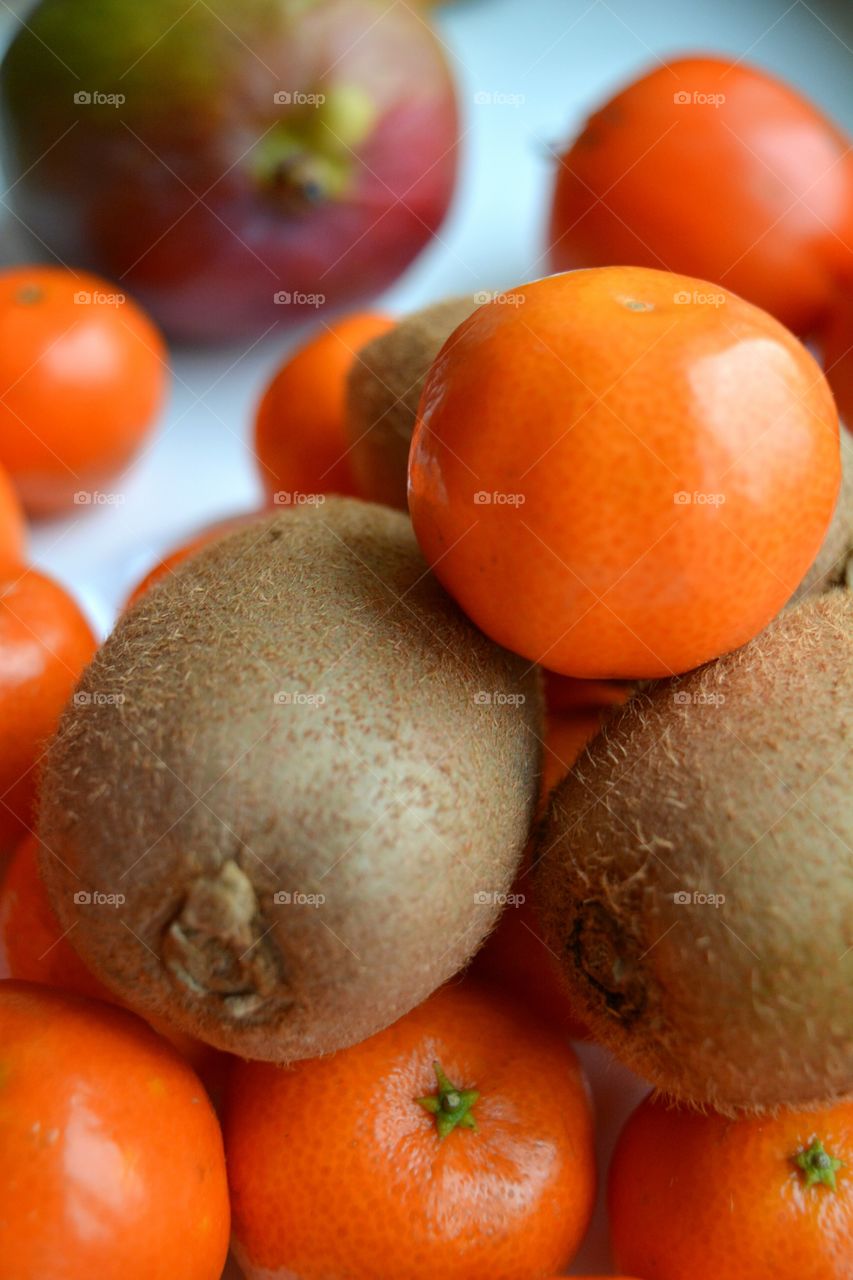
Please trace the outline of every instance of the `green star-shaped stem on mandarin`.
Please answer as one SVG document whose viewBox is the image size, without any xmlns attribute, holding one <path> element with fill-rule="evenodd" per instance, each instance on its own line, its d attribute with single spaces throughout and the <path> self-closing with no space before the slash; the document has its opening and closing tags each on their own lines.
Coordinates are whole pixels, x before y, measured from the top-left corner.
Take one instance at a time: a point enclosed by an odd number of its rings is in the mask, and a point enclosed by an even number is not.
<svg viewBox="0 0 853 1280">
<path fill-rule="evenodd" d="M 435 1117 L 437 1131 L 439 1138 L 443 1140 L 457 1127 L 477 1130 L 476 1120 L 471 1109 L 480 1097 L 478 1090 L 463 1090 L 452 1084 L 444 1072 L 439 1061 L 433 1063 L 438 1087 L 437 1094 L 417 1098 L 416 1102 Z"/>
<path fill-rule="evenodd" d="M 834 1191 L 836 1187 L 836 1172 L 843 1167 L 843 1162 L 828 1154 L 819 1139 L 814 1138 L 809 1147 L 800 1151 L 792 1158 L 805 1175 L 805 1184 L 807 1188 L 820 1183 Z"/>
</svg>

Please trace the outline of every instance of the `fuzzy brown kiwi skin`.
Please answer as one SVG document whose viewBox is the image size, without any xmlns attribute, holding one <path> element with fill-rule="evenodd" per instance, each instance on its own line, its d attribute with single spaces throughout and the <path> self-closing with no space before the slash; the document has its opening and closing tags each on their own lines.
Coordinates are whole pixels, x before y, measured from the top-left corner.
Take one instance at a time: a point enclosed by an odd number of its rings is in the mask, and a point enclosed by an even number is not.
<svg viewBox="0 0 853 1280">
<path fill-rule="evenodd" d="M 84 675 L 46 760 L 40 808 L 41 869 L 62 927 L 91 969 L 125 1001 L 223 1049 L 249 1057 L 286 1061 L 322 1054 L 358 1041 L 392 1022 L 463 967 L 495 921 L 500 893 L 508 891 L 530 829 L 538 783 L 542 707 L 538 673 L 476 631 L 425 568 L 406 516 L 354 500 L 334 499 L 320 507 L 295 509 L 236 531 L 193 557 L 126 614 Z M 323 904 L 277 900 L 275 894 L 324 895 Z M 123 895 L 124 903 L 79 900 L 96 894 Z"/>
<path fill-rule="evenodd" d="M 668 1096 L 731 1114 L 820 1105 L 853 1092 L 853 795 L 849 782 L 853 739 L 853 596 L 838 589 L 784 612 L 763 634 L 745 647 L 679 679 L 658 682 L 612 718 L 555 792 L 538 840 L 536 890 L 547 944 L 562 958 L 565 978 L 579 1015 L 614 1053 Z M 693 893 L 725 895 L 717 906 L 693 900 Z"/>
<path fill-rule="evenodd" d="M 836 586 L 843 585 L 853 590 L 853 434 L 842 426 L 840 436 L 842 475 L 840 492 L 834 515 L 820 550 L 812 566 L 789 603 L 795 604 L 808 597 L 820 594 Z"/>
<path fill-rule="evenodd" d="M 445 300 L 404 317 L 392 330 L 374 339 L 362 349 L 349 374 L 347 393 L 347 432 L 350 443 L 349 457 L 358 492 L 366 498 L 405 511 L 407 507 L 407 477 L 409 449 L 424 381 L 429 367 L 452 332 L 475 310 L 478 303 L 472 296 Z"/>
</svg>

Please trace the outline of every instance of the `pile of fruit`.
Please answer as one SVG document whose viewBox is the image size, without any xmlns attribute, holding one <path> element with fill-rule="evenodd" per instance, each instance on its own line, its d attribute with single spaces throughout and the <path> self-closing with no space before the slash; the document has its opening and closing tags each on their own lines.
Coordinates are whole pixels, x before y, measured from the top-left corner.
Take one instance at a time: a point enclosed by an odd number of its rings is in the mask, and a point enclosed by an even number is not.
<svg viewBox="0 0 853 1280">
<path fill-rule="evenodd" d="M 652 1087 L 622 1130 L 605 1178 L 613 1262 L 629 1280 L 851 1280 L 853 1268 L 853 442 L 838 416 L 850 412 L 853 156 L 848 139 L 791 90 L 742 63 L 688 60 L 639 80 L 596 114 L 556 168 L 550 239 L 553 274 L 489 298 L 451 297 L 402 319 L 364 310 L 338 317 L 283 361 L 258 403 L 253 440 L 266 508 L 202 529 L 145 575 L 101 647 L 69 594 L 26 562 L 24 519 L 87 504 L 141 449 L 163 403 L 169 353 L 155 321 L 111 282 L 155 224 L 149 173 L 136 173 L 108 235 L 87 216 L 124 169 L 122 148 L 96 115 L 37 182 L 62 196 L 78 163 L 94 166 L 100 187 L 78 195 L 58 242 L 73 260 L 108 274 L 33 265 L 0 276 L 0 1280 L 219 1280 L 226 1265 L 252 1280 L 550 1280 L 571 1266 L 589 1228 L 600 1178 L 596 1114 L 573 1039 L 597 1043 Z M 69 98 L 66 73 L 91 52 L 82 20 L 70 42 L 60 0 L 46 0 L 8 54 L 1 83 L 22 167 Z M 222 312 L 207 309 L 208 201 L 188 206 L 139 278 L 142 296 L 170 331 L 221 332 Z M 314 181 L 359 204 L 315 119 L 310 136 L 280 123 L 259 161 L 288 222 L 303 221 Z M 287 24 L 310 12 L 299 88 L 346 18 L 407 49 L 424 20 L 375 0 L 285 5 Z M 332 104 L 371 154 L 398 154 L 417 118 L 391 138 L 345 78 Z M 179 170 L 197 143 L 199 77 L 169 87 L 184 111 L 172 156 Z M 219 51 L 204 4 L 181 36 L 212 75 Z M 673 79 L 708 98 L 670 135 Z M 265 29 L 274 62 L 281 6 L 262 0 L 238 12 Z M 278 268 L 296 290 L 308 257 L 302 224 Z M 43 191 L 22 180 L 46 238 L 60 234 Z M 53 86 L 30 117 L 19 106 L 33 68 Z M 262 293 L 250 275 L 229 324 L 257 314 Z M 201 158 L 185 197 L 207 182 L 229 148 Z M 746 182 L 744 146 L 774 181 Z M 129 23 L 118 42 L 127 61 L 142 35 Z M 239 167 L 221 208 L 247 198 Z M 196 239 L 184 278 L 165 268 Z M 167 115 L 148 116 L 155 160 Z M 392 235 L 385 269 L 395 272 L 405 256 Z M 249 76 L 233 92 L 242 111 L 251 97 Z M 828 378 L 802 340 L 820 343 Z M 48 73 L 44 48 L 66 53 Z"/>
</svg>

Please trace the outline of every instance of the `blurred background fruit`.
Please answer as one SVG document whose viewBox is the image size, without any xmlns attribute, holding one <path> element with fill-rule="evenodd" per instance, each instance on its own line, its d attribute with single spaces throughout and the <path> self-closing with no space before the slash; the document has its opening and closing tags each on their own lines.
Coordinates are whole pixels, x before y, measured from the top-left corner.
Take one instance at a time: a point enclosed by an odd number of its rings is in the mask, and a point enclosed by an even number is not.
<svg viewBox="0 0 853 1280">
<path fill-rule="evenodd" d="M 3 65 L 0 85 L 9 145 L 9 176 L 21 218 L 59 259 L 107 274 L 138 297 L 170 335 L 193 340 L 240 338 L 316 316 L 318 308 L 350 305 L 388 286 L 437 230 L 447 209 L 455 180 L 457 121 L 453 86 L 442 47 L 419 12 L 381 0 L 216 0 L 187 6 L 182 0 L 79 0 L 71 9 L 61 0 L 42 0 L 14 40 Z"/>
<path fill-rule="evenodd" d="M 853 154 L 849 137 L 791 86 L 740 60 L 707 57 L 669 60 L 623 89 L 591 116 L 578 138 L 557 161 L 549 232 L 551 269 L 633 264 L 664 269 L 718 283 L 767 310 L 799 334 L 813 331 L 828 311 L 836 280 L 853 255 Z"/>
<path fill-rule="evenodd" d="M 469 296 L 447 299 L 402 317 L 386 334 L 380 334 L 367 344 L 349 370 L 346 400 L 346 431 L 350 446 L 349 461 L 359 495 L 373 501 L 385 503 L 404 511 L 408 509 L 407 486 L 409 450 L 421 394 L 429 367 L 455 329 L 478 305 L 477 299 Z"/>
<path fill-rule="evenodd" d="M 0 462 L 8 471 L 27 509 L 38 515 L 97 502 L 141 446 L 163 404 L 167 383 L 167 353 L 162 339 L 151 321 L 121 290 L 106 281 L 79 272 L 47 267 L 29 266 L 0 273 Z"/>
<path fill-rule="evenodd" d="M 749 57 L 791 84 L 849 132 L 853 126 L 853 102 L 846 91 L 853 16 L 846 0 L 820 0 L 809 8 L 799 5 L 781 17 L 778 0 L 750 0 L 749 5 L 721 7 L 713 0 L 697 0 L 689 6 L 661 8 L 656 0 L 610 0 L 607 7 L 552 0 L 470 0 L 434 10 L 441 40 L 457 60 L 464 177 L 450 215 L 425 250 L 377 305 L 393 314 L 407 314 L 443 297 L 509 288 L 548 269 L 541 251 L 555 168 L 551 143 L 581 131 L 585 118 L 620 85 L 637 79 L 655 56 L 670 62 L 673 50 L 754 50 Z M 102 628 L 109 625 L 112 611 L 154 556 L 225 514 L 258 506 L 262 497 L 250 431 L 255 405 L 286 354 L 286 344 L 310 335 L 279 330 L 255 346 L 256 330 L 238 336 L 234 351 L 195 350 L 175 352 L 168 410 L 141 461 L 122 484 L 123 505 L 86 511 L 86 522 L 33 530 L 33 555 L 62 580 L 78 583 Z M 0 244 L 5 261 L 19 259 L 22 208 L 13 204 L 18 184 L 6 198 Z M 9 36 L 20 28 L 10 9 L 29 20 L 35 4 L 0 6 L 0 24 Z M 59 127 L 47 139 L 53 163 L 89 117 L 82 115 L 66 141 Z M 307 321 L 334 323 L 330 305 L 306 312 Z M 152 15 L 149 43 L 169 25 Z M 48 248 L 32 240 L 26 253 L 48 255 Z M 122 71 L 147 47 L 140 38 Z M 261 43 L 246 41 L 275 70 Z M 83 88 L 126 92 L 122 84 Z M 156 51 L 139 62 L 140 72 Z"/>
<path fill-rule="evenodd" d="M 347 496 L 370 496 L 356 486 L 352 471 L 352 449 L 345 425 L 347 379 L 364 346 L 395 326 L 392 317 L 366 312 L 351 314 L 330 327 L 326 326 L 283 362 L 264 391 L 256 412 L 254 444 L 264 491 L 271 505 L 285 505 L 304 495 L 332 493 Z"/>
</svg>

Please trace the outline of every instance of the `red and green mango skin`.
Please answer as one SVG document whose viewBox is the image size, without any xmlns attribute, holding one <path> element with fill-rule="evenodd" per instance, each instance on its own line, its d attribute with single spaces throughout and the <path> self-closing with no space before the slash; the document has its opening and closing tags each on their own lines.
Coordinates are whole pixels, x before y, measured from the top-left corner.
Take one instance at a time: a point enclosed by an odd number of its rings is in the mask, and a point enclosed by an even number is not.
<svg viewBox="0 0 853 1280">
<path fill-rule="evenodd" d="M 319 294 L 325 314 L 360 303 L 393 281 L 437 230 L 446 212 L 455 182 L 458 127 L 454 88 L 441 46 L 426 22 L 405 6 L 389 6 L 386 0 L 209 0 L 189 8 L 184 0 L 43 0 L 11 44 L 0 72 L 0 99 L 7 138 L 7 165 L 16 214 L 60 261 L 121 281 L 174 337 L 192 340 L 227 340 L 317 316 Z M 122 102 L 75 102 L 80 92 L 123 96 Z M 273 298 L 281 291 L 308 299 L 279 306 Z"/>
</svg>

